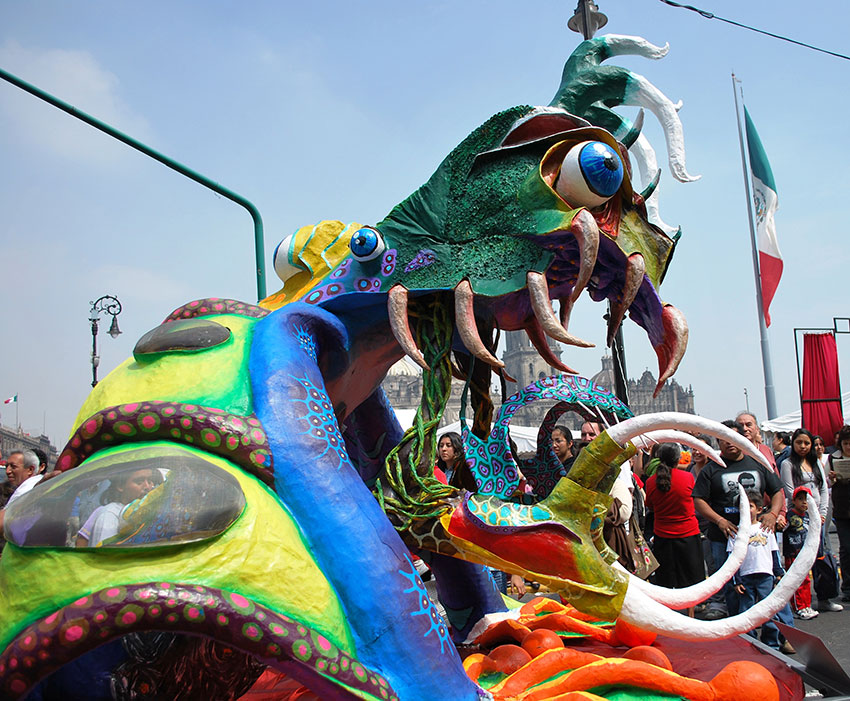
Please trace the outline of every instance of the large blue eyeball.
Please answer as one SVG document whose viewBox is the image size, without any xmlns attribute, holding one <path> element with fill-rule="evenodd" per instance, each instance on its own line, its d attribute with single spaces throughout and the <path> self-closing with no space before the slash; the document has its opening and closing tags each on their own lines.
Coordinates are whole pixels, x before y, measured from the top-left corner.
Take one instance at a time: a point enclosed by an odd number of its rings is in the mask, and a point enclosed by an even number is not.
<svg viewBox="0 0 850 701">
<path fill-rule="evenodd" d="M 350 249 L 353 256 L 357 261 L 364 262 L 372 260 L 383 254 L 386 247 L 382 235 L 376 229 L 369 227 L 363 227 L 355 232 L 352 236 L 350 242 Z"/>
<path fill-rule="evenodd" d="M 623 181 L 624 169 L 622 161 L 618 153 L 606 143 L 595 141 L 586 141 L 573 146 L 564 159 L 555 187 L 556 191 L 572 206 L 596 207 L 604 203 L 618 191 Z"/>
</svg>

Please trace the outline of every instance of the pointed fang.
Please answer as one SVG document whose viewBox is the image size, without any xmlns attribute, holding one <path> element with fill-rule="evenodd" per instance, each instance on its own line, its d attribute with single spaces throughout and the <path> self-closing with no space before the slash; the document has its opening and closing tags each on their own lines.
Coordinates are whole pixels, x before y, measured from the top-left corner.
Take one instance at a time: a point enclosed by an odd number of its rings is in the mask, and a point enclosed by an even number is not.
<svg viewBox="0 0 850 701">
<path fill-rule="evenodd" d="M 560 322 L 563 327 L 568 330 L 570 318 L 573 307 L 573 301 L 570 295 L 559 299 L 560 306 L 559 315 Z"/>
<path fill-rule="evenodd" d="M 641 108 L 628 133 L 623 138 L 621 142 L 628 149 L 636 142 L 640 135 L 643 127 L 645 116 L 645 112 L 643 108 Z"/>
<path fill-rule="evenodd" d="M 573 336 L 562 326 L 555 315 L 549 296 L 548 284 L 544 275 L 530 270 L 527 274 L 527 283 L 530 301 L 535 317 L 544 331 L 549 337 L 567 344 L 582 347 L 593 347 L 594 344 Z"/>
<path fill-rule="evenodd" d="M 525 328 L 526 333 L 533 346 L 544 361 L 552 367 L 564 373 L 568 374 L 577 375 L 577 371 L 564 364 L 554 353 L 548 344 L 545 336 L 538 322 L 534 319 L 531 324 Z"/>
<path fill-rule="evenodd" d="M 661 169 L 657 169 L 655 175 L 651 181 L 644 189 L 640 194 L 644 201 L 645 201 L 651 197 L 658 185 L 660 180 L 661 174 Z"/>
<path fill-rule="evenodd" d="M 624 283 L 619 300 L 612 304 L 611 313 L 608 324 L 607 345 L 610 347 L 624 317 L 637 295 L 643 280 L 646 270 L 645 260 L 640 253 L 633 253 L 627 260 Z"/>
<path fill-rule="evenodd" d="M 388 311 L 390 326 L 394 336 L 404 352 L 415 362 L 425 370 L 430 370 L 421 351 L 418 347 L 411 333 L 408 316 L 408 290 L 400 285 L 396 285 L 389 290 L 388 297 Z"/>
<path fill-rule="evenodd" d="M 474 356 L 496 368 L 504 368 L 504 363 L 494 357 L 484 345 L 478 332 L 474 314 L 474 293 L 468 280 L 462 280 L 455 288 L 455 322 L 458 333 L 465 346 Z"/>
<path fill-rule="evenodd" d="M 662 321 L 664 332 L 664 341 L 654 347 L 659 363 L 659 380 L 653 396 L 657 395 L 666 380 L 674 374 L 686 350 L 689 332 L 686 320 L 681 311 L 671 305 L 665 305 L 662 314 Z"/>
<path fill-rule="evenodd" d="M 597 258 L 599 243 L 599 231 L 596 221 L 591 213 L 586 210 L 581 210 L 572 221 L 570 229 L 576 239 L 579 249 L 580 261 L 578 277 L 571 296 L 573 301 L 577 300 L 581 293 L 585 288 L 592 274 Z"/>
</svg>

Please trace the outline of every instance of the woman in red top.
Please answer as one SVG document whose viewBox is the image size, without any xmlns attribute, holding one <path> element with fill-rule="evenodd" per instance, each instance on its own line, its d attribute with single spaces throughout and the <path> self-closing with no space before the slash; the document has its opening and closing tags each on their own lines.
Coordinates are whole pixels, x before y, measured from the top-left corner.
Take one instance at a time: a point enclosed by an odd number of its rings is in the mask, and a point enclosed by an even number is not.
<svg viewBox="0 0 850 701">
<path fill-rule="evenodd" d="M 696 518 L 692 493 L 695 483 L 693 475 L 688 471 L 676 468 L 680 458 L 680 448 L 674 444 L 662 444 L 656 453 L 659 463 L 657 470 L 646 482 L 646 505 L 654 514 L 654 539 L 652 549 L 660 565 L 655 574 L 655 583 L 664 587 L 683 588 L 697 583 L 705 579 L 705 573 L 698 522 Z"/>
</svg>

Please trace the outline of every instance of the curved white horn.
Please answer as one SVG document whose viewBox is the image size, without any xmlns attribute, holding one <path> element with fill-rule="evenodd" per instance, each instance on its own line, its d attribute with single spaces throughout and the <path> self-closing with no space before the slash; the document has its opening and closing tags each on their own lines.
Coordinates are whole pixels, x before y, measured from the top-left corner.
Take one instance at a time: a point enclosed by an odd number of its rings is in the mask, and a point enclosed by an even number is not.
<svg viewBox="0 0 850 701">
<path fill-rule="evenodd" d="M 715 621 L 702 621 L 676 613 L 654 600 L 630 581 L 621 610 L 620 617 L 628 622 L 645 629 L 683 640 L 705 640 L 726 638 L 752 630 L 768 620 L 783 607 L 806 577 L 816 558 L 820 540 L 821 524 L 820 516 L 814 500 L 807 496 L 810 527 L 803 547 L 787 572 L 769 595 L 749 609 L 732 617 Z"/>
<path fill-rule="evenodd" d="M 630 586 L 634 586 L 655 601 L 674 609 L 687 608 L 705 600 L 721 589 L 726 582 L 737 572 L 746 555 L 748 546 L 748 534 L 751 524 L 749 508 L 740 508 L 738 531 L 731 553 L 722 566 L 705 580 L 694 585 L 679 589 L 672 589 L 651 584 L 629 573 Z M 743 486 L 738 484 L 742 504 L 748 503 Z"/>
<path fill-rule="evenodd" d="M 694 415 L 671 412 L 658 412 L 634 417 L 613 426 L 607 430 L 608 436 L 622 446 L 635 437 L 654 430 L 669 428 L 696 431 L 717 437 L 737 447 L 743 452 L 757 461 L 772 472 L 772 468 L 765 458 L 750 441 L 740 434 L 715 421 Z"/>
<path fill-rule="evenodd" d="M 673 429 L 650 431 L 632 439 L 633 444 L 640 449 L 648 450 L 653 443 L 672 442 L 690 446 L 704 453 L 714 462 L 725 468 L 726 465 L 719 453 L 709 445 L 697 438 L 687 433 Z"/>
</svg>

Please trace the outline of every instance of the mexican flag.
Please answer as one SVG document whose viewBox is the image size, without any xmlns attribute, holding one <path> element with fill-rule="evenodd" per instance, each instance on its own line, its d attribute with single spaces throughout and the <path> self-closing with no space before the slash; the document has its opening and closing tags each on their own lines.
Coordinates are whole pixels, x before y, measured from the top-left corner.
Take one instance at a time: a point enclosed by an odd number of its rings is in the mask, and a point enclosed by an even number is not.
<svg viewBox="0 0 850 701">
<path fill-rule="evenodd" d="M 13 396 L 4 400 L 4 404 L 16 403 L 17 401 L 17 394 Z"/>
<path fill-rule="evenodd" d="M 776 236 L 774 221 L 775 212 L 778 206 L 778 200 L 772 171 L 760 139 L 746 107 L 744 109 L 748 150 L 752 177 L 755 223 L 758 250 L 762 299 L 766 326 L 770 325 L 769 307 L 779 283 L 783 268 L 783 263 Z"/>
</svg>

